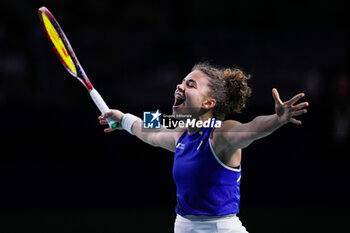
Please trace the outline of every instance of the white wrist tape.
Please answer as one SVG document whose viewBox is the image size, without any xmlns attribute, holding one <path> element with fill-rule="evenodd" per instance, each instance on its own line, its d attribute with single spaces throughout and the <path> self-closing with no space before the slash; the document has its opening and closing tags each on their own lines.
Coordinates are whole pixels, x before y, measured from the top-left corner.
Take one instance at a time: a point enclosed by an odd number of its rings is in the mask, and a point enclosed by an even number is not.
<svg viewBox="0 0 350 233">
<path fill-rule="evenodd" d="M 140 118 L 128 113 L 125 113 L 123 117 L 121 123 L 122 128 L 127 131 L 131 134 L 134 135 L 131 129 L 132 129 L 132 127 L 135 121 L 139 119 L 141 120 Z"/>
</svg>

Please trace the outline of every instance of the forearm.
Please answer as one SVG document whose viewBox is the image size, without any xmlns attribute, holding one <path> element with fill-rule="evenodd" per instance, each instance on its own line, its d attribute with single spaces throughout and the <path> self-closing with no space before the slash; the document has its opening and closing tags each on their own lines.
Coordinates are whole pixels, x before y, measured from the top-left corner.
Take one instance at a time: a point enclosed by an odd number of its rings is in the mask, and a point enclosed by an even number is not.
<svg viewBox="0 0 350 233">
<path fill-rule="evenodd" d="M 228 143 L 235 148 L 244 148 L 248 146 L 256 140 L 260 139 L 269 135 L 273 132 L 285 124 L 279 121 L 277 116 L 278 115 L 274 114 L 272 115 L 258 116 L 251 121 L 247 123 L 242 124 L 235 122 L 228 122 L 222 130 L 222 134 L 221 135 L 224 141 Z"/>
<path fill-rule="evenodd" d="M 250 136 L 253 141 L 267 136 L 282 126 L 287 123 L 281 123 L 278 118 L 277 114 L 272 114 L 274 115 L 269 115 L 259 116 L 252 120 L 251 122 L 247 123 L 247 127 L 246 130 L 248 130 L 250 134 Z"/>
<path fill-rule="evenodd" d="M 107 121 L 105 120 L 108 116 L 109 117 L 116 121 L 121 123 L 120 124 L 119 129 L 123 129 L 133 135 L 134 135 L 143 141 L 149 144 L 154 145 L 154 144 L 151 139 L 151 134 L 147 132 L 144 131 L 142 125 L 143 125 L 143 121 L 138 117 L 129 113 L 124 113 L 118 110 L 113 109 L 109 112 L 105 113 L 103 117 L 99 116 L 100 124 L 105 125 L 107 125 Z M 108 133 L 113 131 L 114 130 L 108 127 L 104 129 L 104 132 Z"/>
</svg>

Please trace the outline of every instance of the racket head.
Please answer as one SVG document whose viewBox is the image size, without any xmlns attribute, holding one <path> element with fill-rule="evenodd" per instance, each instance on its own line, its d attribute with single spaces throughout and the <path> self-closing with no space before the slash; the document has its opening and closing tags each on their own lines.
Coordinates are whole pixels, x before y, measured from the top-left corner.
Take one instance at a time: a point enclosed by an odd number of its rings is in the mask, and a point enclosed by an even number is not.
<svg viewBox="0 0 350 233">
<path fill-rule="evenodd" d="M 87 77 L 78 60 L 65 34 L 57 21 L 52 14 L 47 8 L 43 6 L 38 9 L 38 14 L 44 29 L 47 37 L 50 42 L 53 49 L 62 64 L 71 75 L 75 77 L 89 90 L 93 88 L 92 84 Z"/>
</svg>

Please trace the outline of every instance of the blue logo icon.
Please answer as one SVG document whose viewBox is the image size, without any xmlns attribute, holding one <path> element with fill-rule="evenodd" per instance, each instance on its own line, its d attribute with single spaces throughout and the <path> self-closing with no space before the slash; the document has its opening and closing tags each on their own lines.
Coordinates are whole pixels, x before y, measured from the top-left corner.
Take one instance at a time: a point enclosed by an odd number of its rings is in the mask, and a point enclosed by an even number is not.
<svg viewBox="0 0 350 233">
<path fill-rule="evenodd" d="M 158 109 L 155 113 L 155 111 L 149 111 L 143 112 L 143 128 L 146 129 L 160 129 L 161 127 L 161 120 L 160 118 L 161 114 Z"/>
</svg>

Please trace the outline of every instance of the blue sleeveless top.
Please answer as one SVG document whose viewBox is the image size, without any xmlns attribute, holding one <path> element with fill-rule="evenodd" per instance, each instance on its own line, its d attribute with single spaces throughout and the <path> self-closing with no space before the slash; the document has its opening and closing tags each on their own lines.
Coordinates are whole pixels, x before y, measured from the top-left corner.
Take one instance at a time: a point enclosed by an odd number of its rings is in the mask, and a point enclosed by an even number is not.
<svg viewBox="0 0 350 233">
<path fill-rule="evenodd" d="M 214 128 L 203 128 L 194 134 L 188 134 L 186 130 L 179 139 L 176 146 L 173 169 L 173 176 L 177 189 L 176 193 L 177 199 L 176 213 L 182 216 L 190 215 L 221 216 L 231 214 L 236 214 L 239 212 L 240 192 L 241 169 L 230 168 L 221 162 L 215 153 L 211 145 L 209 136 Z"/>
</svg>

